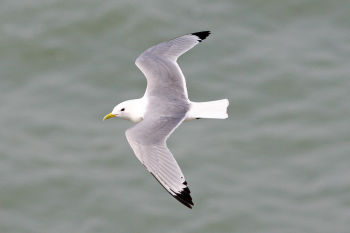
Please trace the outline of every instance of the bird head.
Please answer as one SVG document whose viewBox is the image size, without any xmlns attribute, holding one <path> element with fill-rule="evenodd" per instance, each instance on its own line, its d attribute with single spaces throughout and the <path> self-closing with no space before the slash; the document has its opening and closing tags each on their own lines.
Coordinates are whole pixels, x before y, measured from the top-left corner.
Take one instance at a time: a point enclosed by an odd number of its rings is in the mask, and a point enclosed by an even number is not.
<svg viewBox="0 0 350 233">
<path fill-rule="evenodd" d="M 138 99 L 134 99 L 136 100 L 128 100 L 123 102 L 119 104 L 114 107 L 112 112 L 106 115 L 103 119 L 104 120 L 111 118 L 117 117 L 135 122 L 138 122 L 142 120 L 145 106 L 143 106 L 143 102 Z"/>
</svg>

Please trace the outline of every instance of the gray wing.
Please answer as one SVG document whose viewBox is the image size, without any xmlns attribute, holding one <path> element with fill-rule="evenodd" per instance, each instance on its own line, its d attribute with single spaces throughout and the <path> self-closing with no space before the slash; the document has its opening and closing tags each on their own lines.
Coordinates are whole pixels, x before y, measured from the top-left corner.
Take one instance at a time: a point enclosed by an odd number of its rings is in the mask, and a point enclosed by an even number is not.
<svg viewBox="0 0 350 233">
<path fill-rule="evenodd" d="M 177 98 L 188 99 L 186 83 L 184 76 L 177 62 L 178 57 L 185 53 L 207 37 L 211 33 L 208 31 L 204 31 L 181 36 L 169 41 L 158 44 L 146 50 L 137 58 L 135 63 L 137 66 L 143 73 L 146 77 L 147 81 L 147 86 L 145 95 L 152 96 L 164 96 L 165 91 L 169 99 L 170 98 Z"/>
<path fill-rule="evenodd" d="M 178 114 L 172 117 L 168 116 L 147 117 L 141 122 L 126 131 L 126 137 L 136 156 L 145 167 L 170 194 L 187 207 L 192 208 L 193 203 L 187 183 L 183 174 L 180 168 L 166 144 L 166 139 L 184 119 L 185 114 Z"/>
</svg>

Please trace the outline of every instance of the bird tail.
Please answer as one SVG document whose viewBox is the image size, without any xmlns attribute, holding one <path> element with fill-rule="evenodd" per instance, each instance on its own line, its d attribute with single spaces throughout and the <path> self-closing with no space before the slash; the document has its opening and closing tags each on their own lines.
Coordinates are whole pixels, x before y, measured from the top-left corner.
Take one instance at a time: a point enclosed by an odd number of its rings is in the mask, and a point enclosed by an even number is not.
<svg viewBox="0 0 350 233">
<path fill-rule="evenodd" d="M 229 103 L 228 99 L 223 99 L 219 100 L 206 102 L 191 102 L 191 106 L 187 117 L 188 120 L 195 119 L 205 118 L 224 119 L 228 118 L 227 109 Z"/>
</svg>

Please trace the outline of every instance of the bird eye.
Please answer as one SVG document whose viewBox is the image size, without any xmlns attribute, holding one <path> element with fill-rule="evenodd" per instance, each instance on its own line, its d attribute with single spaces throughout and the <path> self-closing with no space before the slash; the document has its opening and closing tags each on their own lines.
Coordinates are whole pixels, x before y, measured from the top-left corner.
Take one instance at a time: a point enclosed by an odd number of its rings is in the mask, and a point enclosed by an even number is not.
<svg viewBox="0 0 350 233">
<path fill-rule="evenodd" d="M 122 108 L 121 111 L 125 111 L 125 108 Z"/>
</svg>

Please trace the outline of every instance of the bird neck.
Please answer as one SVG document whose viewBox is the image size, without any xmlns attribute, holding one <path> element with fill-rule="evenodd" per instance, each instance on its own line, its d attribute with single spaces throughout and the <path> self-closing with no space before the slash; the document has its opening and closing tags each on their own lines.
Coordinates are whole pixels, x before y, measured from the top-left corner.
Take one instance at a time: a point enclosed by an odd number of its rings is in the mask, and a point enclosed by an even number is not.
<svg viewBox="0 0 350 233">
<path fill-rule="evenodd" d="M 136 123 L 142 121 L 144 118 L 144 116 L 146 108 L 146 100 L 143 98 L 139 98 L 141 99 L 136 99 L 130 100 L 131 106 L 129 106 L 130 110 L 130 115 L 129 113 L 128 120 L 129 120 Z"/>
</svg>

